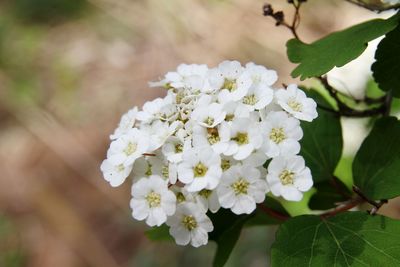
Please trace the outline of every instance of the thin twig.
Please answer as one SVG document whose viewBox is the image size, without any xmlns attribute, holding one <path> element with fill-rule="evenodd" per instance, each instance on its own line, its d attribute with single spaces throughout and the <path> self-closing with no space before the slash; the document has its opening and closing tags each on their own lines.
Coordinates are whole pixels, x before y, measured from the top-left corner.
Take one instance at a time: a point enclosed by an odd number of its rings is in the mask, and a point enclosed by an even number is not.
<svg viewBox="0 0 400 267">
<path fill-rule="evenodd" d="M 372 205 L 374 207 L 368 212 L 372 215 L 376 214 L 379 209 L 385 204 L 388 202 L 386 199 L 377 202 L 368 198 L 357 186 L 353 185 L 353 191 L 362 199 L 366 202 Z"/>
<path fill-rule="evenodd" d="M 334 216 L 338 214 L 339 213 L 347 211 L 363 203 L 364 201 L 365 200 L 358 196 L 357 197 L 350 200 L 344 204 L 332 210 L 327 212 L 320 215 L 321 218 L 325 218 Z"/>
<path fill-rule="evenodd" d="M 257 204 L 258 208 L 262 210 L 262 211 L 275 218 L 279 220 L 284 221 L 288 220 L 290 217 L 277 211 L 272 209 L 268 207 L 263 204 Z"/>
</svg>

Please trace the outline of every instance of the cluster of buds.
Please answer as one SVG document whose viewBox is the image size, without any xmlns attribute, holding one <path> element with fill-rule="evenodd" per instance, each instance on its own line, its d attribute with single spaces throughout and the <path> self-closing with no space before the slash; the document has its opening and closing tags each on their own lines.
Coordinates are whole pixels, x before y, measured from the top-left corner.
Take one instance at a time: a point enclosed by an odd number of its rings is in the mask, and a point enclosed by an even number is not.
<svg viewBox="0 0 400 267">
<path fill-rule="evenodd" d="M 294 84 L 281 88 L 272 87 L 278 78 L 276 72 L 250 62 L 243 67 L 238 61 L 224 61 L 214 68 L 209 68 L 205 65 L 180 65 L 175 72 L 167 72 L 164 79 L 158 82 L 150 83 L 151 86 L 161 86 L 167 89 L 165 98 L 157 98 L 144 104 L 140 111 L 136 106 L 122 116 L 119 126 L 110 137 L 112 141 L 101 167 L 105 179 L 113 186 L 119 186 L 129 177 L 132 184 L 132 198 L 130 203 L 133 217 L 138 220 L 145 220 L 149 226 L 159 226 L 165 223 L 169 226 L 169 231 L 179 245 L 201 246 L 208 242 L 208 233 L 213 231 L 213 225 L 207 214 L 218 212 L 219 208 L 229 209 L 236 214 L 251 214 L 256 208 L 256 204 L 264 201 L 267 193 L 292 201 L 301 201 L 304 192 L 309 190 L 313 184 L 310 171 L 305 165 L 304 159 L 298 155 L 300 148 L 299 141 L 303 135 L 299 120 L 311 121 L 317 117 L 316 103 Z"/>
</svg>

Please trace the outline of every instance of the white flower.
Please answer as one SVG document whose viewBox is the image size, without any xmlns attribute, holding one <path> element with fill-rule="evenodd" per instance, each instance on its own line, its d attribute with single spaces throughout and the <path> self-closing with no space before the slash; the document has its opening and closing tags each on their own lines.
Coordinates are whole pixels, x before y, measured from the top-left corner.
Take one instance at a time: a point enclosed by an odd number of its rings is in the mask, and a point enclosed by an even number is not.
<svg viewBox="0 0 400 267">
<path fill-rule="evenodd" d="M 195 195 L 195 199 L 199 206 L 203 208 L 206 213 L 209 210 L 214 213 L 218 211 L 220 209 L 220 205 L 216 191 L 217 190 L 212 190 L 204 189 L 194 194 Z"/>
<path fill-rule="evenodd" d="M 226 155 L 232 155 L 234 159 L 238 160 L 242 160 L 249 156 L 254 150 L 259 148 L 262 146 L 263 140 L 259 123 L 253 121 L 249 119 L 244 119 L 240 118 L 234 120 L 231 125 L 229 133 L 229 137 L 230 141 L 229 144 L 229 148 L 223 153 Z M 226 138 L 225 133 L 221 133 L 221 138 Z"/>
<path fill-rule="evenodd" d="M 177 244 L 180 245 L 186 245 L 190 243 L 193 247 L 198 247 L 204 245 L 208 243 L 208 232 L 213 231 L 213 226 L 211 220 L 206 216 L 205 212 L 194 203 L 184 203 L 178 205 L 176 212 L 173 216 L 168 218 L 167 224 L 170 228 L 169 233 L 174 237 Z"/>
<path fill-rule="evenodd" d="M 302 138 L 303 134 L 302 130 L 300 126 L 300 122 L 296 119 L 288 116 L 286 112 L 281 111 L 277 112 L 270 112 L 265 119 L 265 121 L 261 123 L 262 132 L 266 135 L 262 149 L 268 157 L 275 157 L 281 155 L 292 155 L 297 154 L 300 150 L 300 145 L 298 141 Z"/>
<path fill-rule="evenodd" d="M 278 78 L 276 71 L 267 69 L 263 66 L 257 65 L 252 62 L 250 62 L 245 65 L 246 69 L 246 70 L 250 75 L 250 76 L 253 81 L 253 83 L 259 84 L 259 83 L 268 85 L 269 86 L 273 85 L 277 80 Z"/>
<path fill-rule="evenodd" d="M 143 133 L 150 137 L 150 142 L 149 151 L 153 151 L 159 148 L 166 142 L 168 138 L 176 132 L 183 124 L 181 121 L 174 121 L 171 125 L 167 122 L 158 121 L 154 121 L 151 125 L 147 125 L 141 129 Z"/>
<path fill-rule="evenodd" d="M 253 167 L 237 165 L 232 167 L 224 173 L 223 177 L 220 184 L 217 189 L 217 193 L 219 198 L 220 204 L 223 208 L 230 208 L 234 214 L 249 214 L 256 209 L 256 203 L 260 203 L 264 201 L 268 189 L 266 181 L 260 178 L 260 171 Z"/>
<path fill-rule="evenodd" d="M 176 185 L 172 185 L 169 189 L 174 193 L 177 199 L 177 203 L 178 205 L 182 203 L 196 203 L 193 193 L 188 192 L 184 187 L 181 187 Z"/>
<path fill-rule="evenodd" d="M 133 170 L 134 178 L 138 178 L 149 177 L 152 175 L 157 175 L 161 176 L 162 174 L 162 165 L 163 159 L 159 156 L 161 155 L 157 155 L 153 156 L 148 156 L 137 159 L 133 165 Z"/>
<path fill-rule="evenodd" d="M 261 167 L 269 158 L 264 152 L 260 150 L 257 150 L 255 151 L 242 161 L 242 162 L 244 165 L 248 165 L 254 167 Z"/>
<path fill-rule="evenodd" d="M 273 159 L 270 163 L 268 167 L 267 181 L 272 193 L 276 196 L 282 196 L 284 199 L 292 201 L 300 201 L 303 196 L 303 192 L 307 191 L 312 187 L 313 183 L 310 170 L 307 166 L 306 168 L 304 160 L 301 156 L 294 156 L 290 157 L 278 157 Z"/>
<path fill-rule="evenodd" d="M 111 186 L 116 187 L 120 185 L 124 182 L 131 172 L 132 170 L 132 165 L 128 166 L 124 166 L 123 164 L 115 165 L 111 164 L 109 160 L 105 159 L 102 163 L 100 167 L 100 168 L 103 173 L 104 179 L 109 182 Z"/>
<path fill-rule="evenodd" d="M 291 84 L 285 89 L 280 89 L 275 93 L 277 102 L 283 109 L 291 114 L 295 117 L 301 120 L 310 121 L 314 120 L 318 115 L 316 109 L 317 106 L 315 101 L 312 99 L 307 97 L 305 93 L 301 90 L 295 84 Z"/>
<path fill-rule="evenodd" d="M 178 178 L 182 183 L 186 184 L 186 187 L 189 192 L 195 192 L 199 191 L 203 189 L 212 189 L 216 188 L 220 180 L 222 174 L 221 165 L 220 167 L 221 161 L 220 156 L 213 151 L 210 147 L 194 147 L 196 148 L 189 149 L 183 153 L 183 160 L 178 166 Z"/>
<path fill-rule="evenodd" d="M 243 103 L 239 102 L 230 101 L 225 103 L 224 104 L 223 110 L 226 112 L 225 121 L 231 121 L 237 118 L 249 118 L 250 116 L 250 111 Z"/>
<path fill-rule="evenodd" d="M 250 111 L 259 110 L 265 108 L 272 101 L 273 97 L 273 90 L 265 84 L 260 84 L 256 86 L 252 86 L 248 91 L 247 94 L 243 97 L 242 102 Z"/>
<path fill-rule="evenodd" d="M 184 150 L 189 148 L 190 146 L 190 142 L 188 141 L 183 141 L 182 138 L 179 138 L 175 136 L 171 136 L 171 137 L 167 139 L 167 140 L 162 147 L 162 151 L 163 155 L 167 158 L 167 160 L 174 163 L 178 163 L 182 161 L 182 154 Z"/>
<path fill-rule="evenodd" d="M 161 166 L 161 176 L 169 181 L 169 183 L 174 184 L 177 182 L 177 164 L 169 162 L 168 160 L 165 160 Z"/>
<path fill-rule="evenodd" d="M 169 121 L 173 121 L 176 119 L 177 115 L 176 105 L 174 103 L 174 97 L 172 94 L 168 94 L 165 98 L 157 98 L 151 101 L 146 102 L 143 106 L 143 110 L 137 113 L 137 119 L 145 123 L 150 123 L 155 120 Z"/>
<path fill-rule="evenodd" d="M 236 101 L 240 100 L 244 96 L 245 96 L 252 83 L 251 77 L 246 72 L 245 74 L 244 69 L 238 61 L 225 61 L 219 64 L 218 68 L 210 70 L 209 75 L 209 82 L 211 86 L 215 90 L 220 90 L 218 97 L 220 103 L 224 103 L 228 101 Z"/>
<path fill-rule="evenodd" d="M 142 156 L 142 154 L 146 152 L 149 147 L 149 141 L 147 137 L 141 132 L 138 129 L 134 128 L 127 132 L 127 133 L 111 143 L 110 147 L 107 153 L 107 157 L 111 164 L 118 165 L 122 164 L 126 166 L 132 165 L 136 159 Z"/>
<path fill-rule="evenodd" d="M 180 64 L 178 67 L 176 72 L 169 72 L 167 73 L 163 82 L 169 86 L 176 88 L 187 88 L 193 90 L 198 89 L 202 89 L 204 84 L 204 79 L 208 71 L 208 67 L 205 65 L 199 65 L 193 64 L 189 65 L 185 64 Z"/>
<path fill-rule="evenodd" d="M 203 127 L 212 128 L 216 126 L 221 123 L 224 119 L 226 114 L 227 113 L 222 110 L 222 104 L 213 103 L 207 106 L 202 106 L 195 109 L 193 111 L 191 115 L 191 119 L 196 122 Z"/>
<path fill-rule="evenodd" d="M 114 134 L 111 135 L 110 138 L 112 140 L 116 139 L 127 133 L 128 131 L 134 127 L 138 111 L 138 109 L 139 108 L 135 107 L 133 108 L 123 115 L 122 115 L 118 128 L 115 129 Z"/>
<path fill-rule="evenodd" d="M 193 147 L 206 146 L 211 146 L 215 153 L 219 154 L 223 153 L 228 149 L 229 145 L 229 126 L 223 122 L 218 127 L 212 128 L 206 128 L 199 126 L 195 126 L 193 129 Z"/>
<path fill-rule="evenodd" d="M 170 216 L 174 214 L 176 209 L 176 198 L 174 193 L 168 190 L 167 183 L 159 176 L 154 175 L 147 178 L 142 178 L 132 186 L 132 198 L 130 204 L 132 211 L 132 215 L 135 219 L 140 220 L 146 219 L 146 223 L 150 226 L 159 226 L 167 221 L 167 216 Z"/>
</svg>

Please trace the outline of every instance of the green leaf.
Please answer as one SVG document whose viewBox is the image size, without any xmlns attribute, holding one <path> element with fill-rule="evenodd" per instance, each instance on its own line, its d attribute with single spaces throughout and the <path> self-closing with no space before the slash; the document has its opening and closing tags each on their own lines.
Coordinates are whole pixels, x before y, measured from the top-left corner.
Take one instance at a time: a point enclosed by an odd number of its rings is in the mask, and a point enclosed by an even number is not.
<svg viewBox="0 0 400 267">
<path fill-rule="evenodd" d="M 379 85 L 380 89 L 384 91 L 388 91 L 392 90 L 393 96 L 400 97 L 400 33 L 400 26 L 397 26 L 394 30 L 388 33 L 384 39 L 380 42 L 376 51 L 375 56 L 376 62 L 372 65 L 371 69 L 373 73 L 373 77 Z"/>
<path fill-rule="evenodd" d="M 304 157 L 306 164 L 311 170 L 312 175 L 314 182 L 318 182 L 328 180 L 331 178 L 336 166 L 340 159 L 342 152 L 342 147 L 343 143 L 341 126 L 339 117 L 332 113 L 318 108 L 318 116 L 313 122 L 302 122 L 301 125 L 304 135 L 300 142 L 301 146 L 300 154 Z M 325 107 L 329 106 L 327 103 Z"/>
<path fill-rule="evenodd" d="M 312 77 L 320 76 L 326 73 L 335 67 L 340 67 L 357 58 L 367 48 L 367 43 L 387 33 L 396 27 L 400 18 L 399 13 L 386 20 L 380 19 L 371 20 L 331 34 L 310 44 L 306 44 L 296 39 L 292 39 L 287 42 L 287 53 L 290 61 L 294 63 L 301 63 L 291 72 L 292 77 L 296 77 L 300 76 L 301 80 Z"/>
<path fill-rule="evenodd" d="M 171 235 L 169 233 L 169 227 L 166 225 L 164 224 L 159 227 L 155 227 L 150 229 L 145 232 L 145 234 L 150 240 L 157 241 L 173 241 L 173 239 Z"/>
<path fill-rule="evenodd" d="M 371 132 L 363 142 L 355 157 L 353 164 L 353 174 L 355 183 L 368 198 L 375 199 L 389 199 L 400 195 L 400 122 L 394 117 L 385 117 L 376 121 L 374 126 Z"/>
<path fill-rule="evenodd" d="M 220 267 L 224 266 L 230 255 L 236 243 L 239 238 L 242 228 L 246 221 L 251 218 L 255 214 L 249 215 L 235 215 L 229 210 L 224 209 L 220 209 L 218 213 L 212 214 L 213 213 L 208 214 L 214 225 L 214 230 L 210 234 L 209 239 L 215 241 L 217 244 L 217 249 L 216 253 L 214 257 L 213 266 L 216 267 Z"/>
<path fill-rule="evenodd" d="M 336 207 L 335 203 L 342 202 L 347 200 L 351 197 L 351 193 L 343 182 L 338 179 L 332 178 L 332 179 L 314 184 L 314 186 L 316 189 L 316 193 L 312 195 L 309 203 L 309 207 L 314 210 L 324 210 Z"/>
<path fill-rule="evenodd" d="M 364 212 L 347 212 L 325 219 L 318 216 L 306 215 L 293 218 L 281 225 L 276 234 L 276 240 L 272 247 L 271 255 L 272 261 L 272 266 L 320 267 L 321 266 L 400 266 L 400 248 L 399 244 L 400 232 L 400 222 L 380 215 L 371 216 Z"/>
<path fill-rule="evenodd" d="M 255 212 L 255 215 L 248 219 L 245 225 L 246 226 L 250 226 L 271 225 L 281 224 L 284 221 L 276 218 L 270 215 L 269 215 L 261 209 L 257 208 Z M 284 216 L 289 217 L 291 216 L 288 213 L 281 204 L 280 202 L 275 199 L 271 197 L 267 196 L 263 204 L 266 207 Z"/>
</svg>

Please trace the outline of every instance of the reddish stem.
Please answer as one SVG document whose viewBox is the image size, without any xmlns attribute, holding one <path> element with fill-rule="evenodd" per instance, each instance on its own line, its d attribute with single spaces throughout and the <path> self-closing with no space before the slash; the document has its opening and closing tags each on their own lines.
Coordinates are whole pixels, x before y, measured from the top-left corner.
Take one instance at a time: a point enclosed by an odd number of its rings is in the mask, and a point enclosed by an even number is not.
<svg viewBox="0 0 400 267">
<path fill-rule="evenodd" d="M 258 204 L 257 207 L 269 215 L 279 220 L 284 221 L 285 221 L 290 218 L 290 217 L 286 215 L 272 209 L 268 207 L 263 204 Z"/>
<path fill-rule="evenodd" d="M 324 218 L 330 217 L 342 212 L 347 211 L 365 202 L 362 198 L 357 196 L 357 197 L 349 201 L 345 204 L 338 207 L 332 210 L 327 212 L 320 215 L 323 219 Z"/>
</svg>

